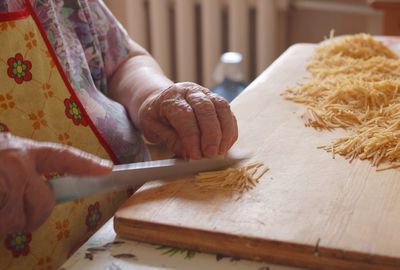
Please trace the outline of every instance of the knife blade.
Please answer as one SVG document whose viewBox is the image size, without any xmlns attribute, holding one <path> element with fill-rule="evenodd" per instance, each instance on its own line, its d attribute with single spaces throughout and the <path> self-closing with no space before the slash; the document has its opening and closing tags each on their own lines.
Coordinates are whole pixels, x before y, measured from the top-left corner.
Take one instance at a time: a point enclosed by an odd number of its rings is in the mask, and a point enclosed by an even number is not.
<svg viewBox="0 0 400 270">
<path fill-rule="evenodd" d="M 214 159 L 191 160 L 171 159 L 150 161 L 119 165 L 115 165 L 112 172 L 108 175 L 97 177 L 89 177 L 65 176 L 51 180 L 48 183 L 54 194 L 55 198 L 57 204 L 94 194 L 110 191 L 116 191 L 129 186 L 137 186 L 143 184 L 148 181 L 157 180 L 167 180 L 174 179 L 174 177 L 194 175 L 200 172 L 217 170 L 226 168 L 244 159 L 235 157 L 219 157 Z"/>
</svg>

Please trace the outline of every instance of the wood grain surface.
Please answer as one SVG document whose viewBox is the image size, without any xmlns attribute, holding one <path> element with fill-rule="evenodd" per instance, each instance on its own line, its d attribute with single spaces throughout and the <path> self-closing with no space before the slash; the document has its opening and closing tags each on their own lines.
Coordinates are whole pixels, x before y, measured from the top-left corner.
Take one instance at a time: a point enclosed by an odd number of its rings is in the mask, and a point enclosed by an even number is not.
<svg viewBox="0 0 400 270">
<path fill-rule="evenodd" d="M 196 187 L 191 179 L 182 179 L 164 184 L 160 181 L 147 184 L 137 191 L 117 212 L 114 219 L 116 232 L 121 236 L 142 241 L 185 247 L 197 250 L 316 269 L 399 269 L 400 262 L 400 172 L 396 170 L 377 172 L 368 162 L 356 160 L 351 163 L 339 156 L 333 159 L 331 154 L 316 148 L 329 143 L 334 138 L 347 131 L 319 131 L 305 127 L 301 116 L 305 109 L 300 105 L 285 100 L 279 95 L 289 86 L 293 86 L 307 78 L 306 65 L 316 45 L 300 44 L 291 47 L 263 73 L 233 102 L 232 106 L 238 120 L 240 136 L 232 151 L 238 153 L 252 153 L 250 159 L 245 162 L 263 161 L 270 170 L 254 189 L 241 195 L 215 190 L 207 190 Z"/>
</svg>

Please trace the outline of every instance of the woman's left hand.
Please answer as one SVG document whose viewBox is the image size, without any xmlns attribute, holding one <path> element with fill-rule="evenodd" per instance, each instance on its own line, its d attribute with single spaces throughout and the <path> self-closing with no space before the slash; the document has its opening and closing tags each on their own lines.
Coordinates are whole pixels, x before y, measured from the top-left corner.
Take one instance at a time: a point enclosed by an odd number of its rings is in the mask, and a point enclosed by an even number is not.
<svg viewBox="0 0 400 270">
<path fill-rule="evenodd" d="M 194 83 L 184 82 L 186 83 L 177 83 L 162 91 L 149 96 L 141 106 L 139 110 L 139 124 L 146 139 L 152 143 L 165 143 L 174 153 L 187 159 L 199 159 L 203 157 L 211 157 L 226 153 L 238 138 L 238 130 L 235 116 L 233 114 L 227 101 L 218 95 L 203 87 Z"/>
</svg>

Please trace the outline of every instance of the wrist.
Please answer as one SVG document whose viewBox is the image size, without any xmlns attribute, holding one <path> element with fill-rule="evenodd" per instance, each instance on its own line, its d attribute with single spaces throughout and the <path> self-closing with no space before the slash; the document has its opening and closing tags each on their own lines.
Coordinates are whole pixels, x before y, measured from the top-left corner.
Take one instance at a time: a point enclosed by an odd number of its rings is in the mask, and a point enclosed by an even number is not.
<svg viewBox="0 0 400 270">
<path fill-rule="evenodd" d="M 139 96 L 134 96 L 132 97 L 128 107 L 129 116 L 136 127 L 140 128 L 140 111 L 144 109 L 150 105 L 162 92 L 171 87 L 174 83 L 170 82 L 171 83 L 167 83 L 162 86 L 156 88 L 150 89 L 147 90 L 143 95 Z"/>
</svg>

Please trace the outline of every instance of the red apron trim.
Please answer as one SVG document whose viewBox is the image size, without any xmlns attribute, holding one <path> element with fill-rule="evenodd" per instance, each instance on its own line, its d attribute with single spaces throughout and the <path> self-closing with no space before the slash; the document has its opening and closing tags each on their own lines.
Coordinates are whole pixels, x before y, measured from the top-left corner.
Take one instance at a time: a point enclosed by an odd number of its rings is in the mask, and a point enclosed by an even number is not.
<svg viewBox="0 0 400 270">
<path fill-rule="evenodd" d="M 23 19 L 29 16 L 30 12 L 28 8 L 25 8 L 20 10 L 12 12 L 0 12 L 0 22 L 4 22 L 12 20 L 18 20 Z"/>
<path fill-rule="evenodd" d="M 58 59 L 55 53 L 39 20 L 29 0 L 26 0 L 28 15 L 31 15 L 35 22 L 39 30 L 51 56 L 52 57 L 61 76 L 63 80 L 71 95 L 78 105 L 82 110 L 82 113 L 87 119 L 90 127 L 101 144 L 107 152 L 114 163 L 115 164 L 120 164 L 120 162 L 115 154 L 107 142 L 101 134 L 100 134 L 91 118 L 90 118 L 81 102 L 68 80 Z"/>
</svg>

